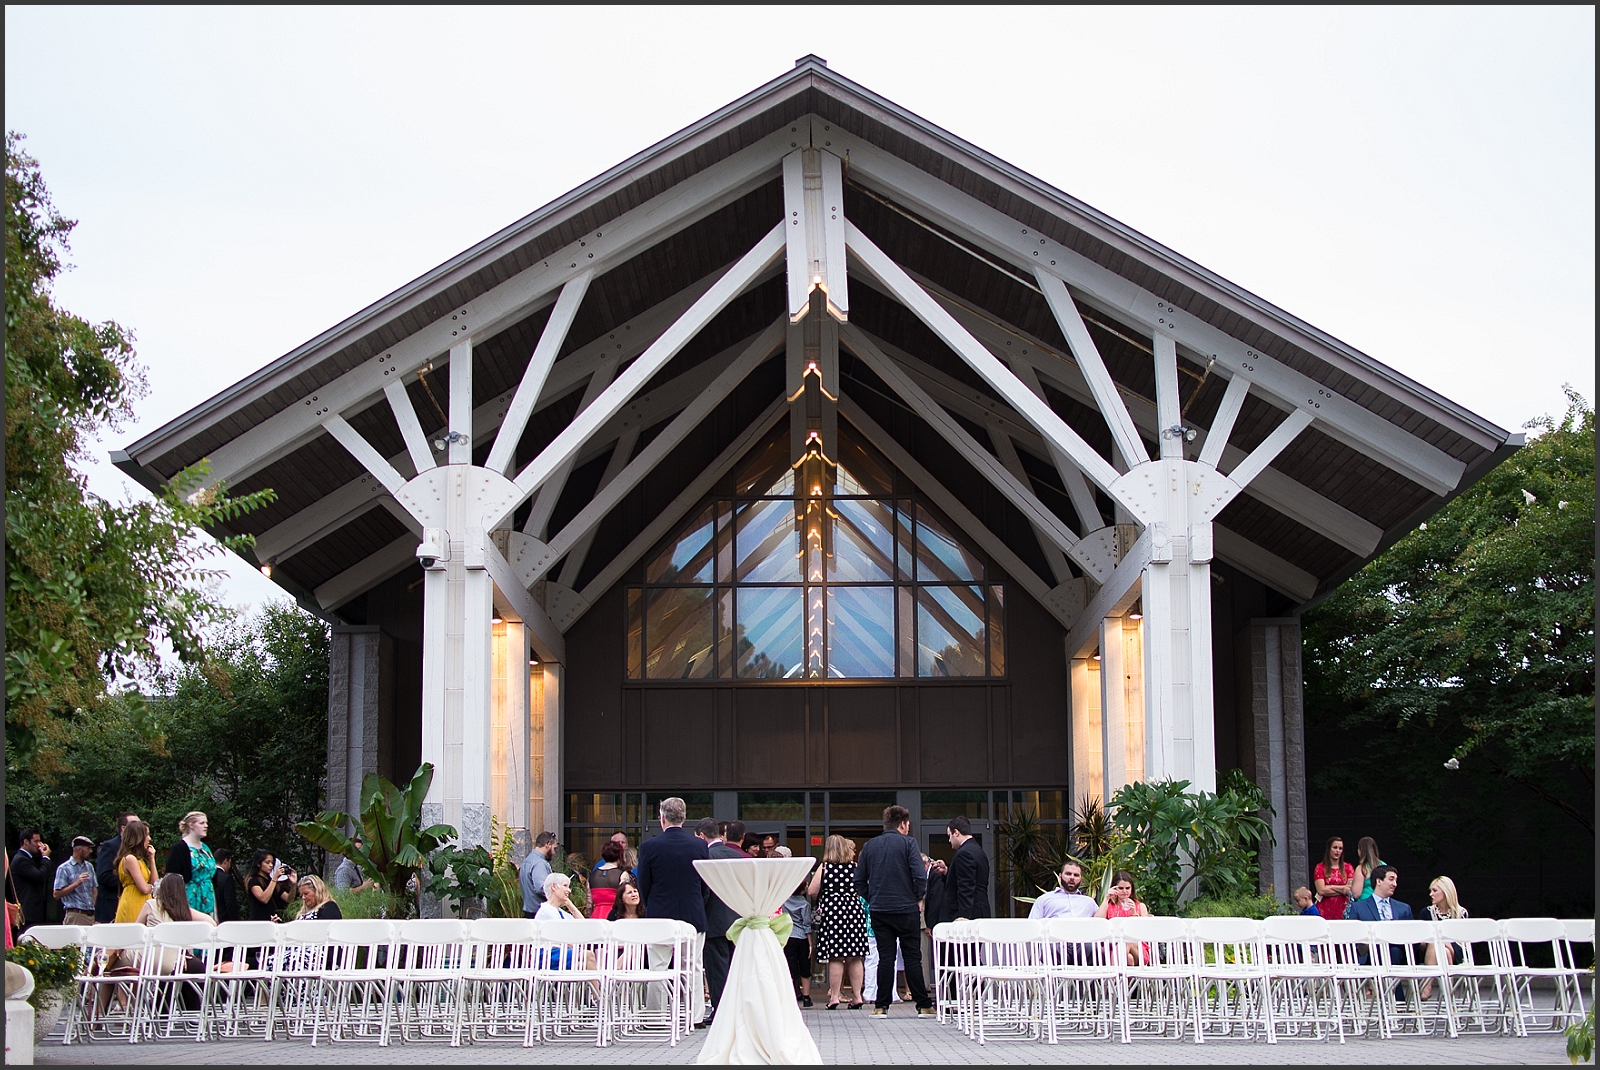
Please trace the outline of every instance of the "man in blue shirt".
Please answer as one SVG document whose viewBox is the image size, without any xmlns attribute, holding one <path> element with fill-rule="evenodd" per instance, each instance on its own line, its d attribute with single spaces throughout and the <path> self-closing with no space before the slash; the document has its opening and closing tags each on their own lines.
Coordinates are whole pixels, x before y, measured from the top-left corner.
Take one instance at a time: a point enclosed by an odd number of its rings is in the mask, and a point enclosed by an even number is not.
<svg viewBox="0 0 1600 1070">
<path fill-rule="evenodd" d="M 72 840 L 72 856 L 57 867 L 53 884 L 53 897 L 61 903 L 64 913 L 63 924 L 86 926 L 94 924 L 95 898 L 98 891 L 95 866 L 88 858 L 95 845 L 89 837 L 77 836 Z"/>
<path fill-rule="evenodd" d="M 551 861 L 557 847 L 556 835 L 549 831 L 541 831 L 536 838 L 534 848 L 518 869 L 523 901 L 523 915 L 526 919 L 535 917 L 540 906 L 545 902 L 544 881 L 552 871 Z"/>
</svg>

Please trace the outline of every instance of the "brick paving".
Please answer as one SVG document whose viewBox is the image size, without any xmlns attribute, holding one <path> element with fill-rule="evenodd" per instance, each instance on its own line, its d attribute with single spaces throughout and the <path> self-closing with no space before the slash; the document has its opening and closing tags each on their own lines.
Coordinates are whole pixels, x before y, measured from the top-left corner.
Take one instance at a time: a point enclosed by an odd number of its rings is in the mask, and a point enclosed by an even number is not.
<svg viewBox="0 0 1600 1070">
<path fill-rule="evenodd" d="M 825 1063 L 838 1064 L 1268 1064 L 1317 1062 L 1451 1065 L 1492 1064 L 1566 1064 L 1564 1036 L 1557 1034 L 1511 1037 L 1352 1039 L 1340 1048 L 1336 1039 L 1323 1042 L 1210 1041 L 1197 1047 L 1191 1040 L 1138 1040 L 1128 1047 L 1116 1042 L 1064 1040 L 1056 1047 L 1034 1042 L 993 1042 L 981 1047 L 950 1024 L 916 1020 L 909 1005 L 898 1004 L 886 1022 L 872 1022 L 865 1011 L 825 1011 L 821 1006 L 803 1013 Z M 63 1047 L 57 1038 L 35 1051 L 37 1064 L 238 1065 L 268 1060 L 275 1065 L 483 1064 L 488 1065 L 571 1064 L 692 1064 L 698 1055 L 705 1033 L 700 1030 L 674 1048 L 663 1042 L 615 1044 L 601 1050 L 590 1043 L 564 1042 L 529 1049 L 509 1041 L 452 1049 L 440 1042 L 394 1044 L 384 1049 L 368 1043 L 317 1044 L 299 1040 L 204 1042 L 188 1040 L 147 1042 L 135 1046 L 107 1041 Z"/>
</svg>

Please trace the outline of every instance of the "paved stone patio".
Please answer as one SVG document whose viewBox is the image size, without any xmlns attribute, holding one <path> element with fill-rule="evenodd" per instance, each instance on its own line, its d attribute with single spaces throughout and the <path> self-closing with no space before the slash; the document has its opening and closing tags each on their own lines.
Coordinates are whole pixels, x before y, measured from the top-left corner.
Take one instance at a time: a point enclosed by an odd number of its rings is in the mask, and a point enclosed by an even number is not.
<svg viewBox="0 0 1600 1070">
<path fill-rule="evenodd" d="M 1145 1040 L 1126 1046 L 1116 1042 L 1069 1040 L 1055 1046 L 1029 1042 L 992 1042 L 982 1048 L 950 1024 L 916 1020 L 909 1005 L 892 1007 L 889 1022 L 871 1022 L 865 1012 L 810 1010 L 803 1013 L 826 1064 L 1077 1064 L 1081 1065 L 1174 1064 L 1436 1064 L 1566 1064 L 1564 1036 L 1557 1034 L 1511 1037 L 1352 1039 L 1341 1048 L 1336 1042 L 1282 1042 L 1270 1047 L 1263 1042 L 1214 1041 L 1198 1046 L 1190 1042 Z M 489 1064 L 501 1065 L 640 1064 L 693 1064 L 706 1034 L 698 1031 L 674 1048 L 663 1042 L 616 1044 L 603 1049 L 572 1041 L 528 1049 L 507 1041 L 453 1049 L 442 1043 L 394 1044 L 387 1048 L 354 1043 L 310 1045 L 308 1041 L 165 1041 L 138 1044 L 101 1042 L 64 1047 L 54 1040 L 36 1051 L 37 1064 L 242 1065 L 268 1060 L 272 1065 Z"/>
</svg>

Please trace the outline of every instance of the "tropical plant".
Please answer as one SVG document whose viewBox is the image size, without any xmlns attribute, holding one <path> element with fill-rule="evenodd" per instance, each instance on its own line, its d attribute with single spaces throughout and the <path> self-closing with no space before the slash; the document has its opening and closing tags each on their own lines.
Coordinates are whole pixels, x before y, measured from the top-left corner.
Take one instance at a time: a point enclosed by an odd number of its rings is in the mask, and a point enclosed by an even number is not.
<svg viewBox="0 0 1600 1070">
<path fill-rule="evenodd" d="M 486 897 L 487 914 L 491 917 L 518 918 L 522 913 L 522 899 L 519 870 L 513 858 L 514 836 L 510 828 L 492 816 L 491 829 L 492 878 Z"/>
<path fill-rule="evenodd" d="M 422 807 L 434 775 L 432 763 L 423 763 L 403 790 L 375 772 L 366 774 L 361 785 L 359 822 L 365 839 L 365 847 L 356 845 L 343 830 L 352 825 L 351 815 L 336 811 L 323 811 L 315 820 L 296 824 L 296 830 L 314 845 L 354 861 L 367 879 L 374 880 L 392 895 L 411 904 L 406 885 L 415 877 L 420 881 L 427 866 L 427 856 L 458 835 L 452 825 L 436 824 L 424 829 L 421 825 Z"/>
<path fill-rule="evenodd" d="M 1086 794 L 1081 801 L 1073 818 L 1073 829 L 1071 839 L 1076 856 L 1075 860 L 1094 859 L 1109 851 L 1115 830 L 1098 796 Z"/>
<path fill-rule="evenodd" d="M 1187 792 L 1188 781 L 1135 782 L 1124 786 L 1113 796 L 1113 825 L 1124 833 L 1131 848 L 1128 860 L 1143 899 L 1155 914 L 1173 914 L 1191 885 L 1202 895 L 1221 897 L 1248 895 L 1254 887 L 1260 845 L 1272 842 L 1271 807 L 1264 792 L 1236 770 L 1229 770 L 1219 783 L 1219 793 Z M 1186 865 L 1190 875 L 1181 876 Z"/>
<path fill-rule="evenodd" d="M 60 949 L 51 949 L 30 939 L 5 950 L 6 961 L 15 963 L 29 970 L 33 977 L 35 988 L 27 1001 L 37 1009 L 43 996 L 70 988 L 83 964 L 82 954 L 77 945 L 69 945 Z"/>
</svg>

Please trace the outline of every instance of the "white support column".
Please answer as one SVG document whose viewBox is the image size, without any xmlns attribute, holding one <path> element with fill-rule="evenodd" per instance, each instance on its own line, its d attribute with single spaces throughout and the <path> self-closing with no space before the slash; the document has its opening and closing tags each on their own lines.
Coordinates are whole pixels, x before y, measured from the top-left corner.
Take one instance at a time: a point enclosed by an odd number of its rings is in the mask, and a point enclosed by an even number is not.
<svg viewBox="0 0 1600 1070">
<path fill-rule="evenodd" d="M 1069 658 L 1069 692 L 1071 708 L 1071 737 L 1073 770 L 1072 799 L 1074 807 L 1086 797 L 1099 799 L 1103 803 L 1107 796 L 1105 791 L 1104 748 L 1100 683 L 1101 665 L 1090 658 Z"/>
<path fill-rule="evenodd" d="M 1099 628 L 1100 682 L 1102 737 L 1103 784 L 1107 800 L 1129 781 L 1126 758 L 1129 715 L 1126 705 L 1124 654 L 1121 632 L 1121 618 L 1102 618 Z"/>
<path fill-rule="evenodd" d="M 424 580 L 422 695 L 421 710 L 422 732 L 421 760 L 433 766 L 435 772 L 423 809 L 422 823 L 424 827 L 445 821 L 445 775 L 447 744 L 447 719 L 445 705 L 445 668 L 449 637 L 446 633 L 451 614 L 449 602 L 452 589 L 449 578 L 449 565 L 445 562 L 425 571 Z"/>
<path fill-rule="evenodd" d="M 563 810 L 562 753 L 562 721 L 564 710 L 564 666 L 545 662 L 541 667 L 543 671 L 540 718 L 543 747 L 541 766 L 541 788 L 543 807 L 541 818 L 542 829 L 561 834 Z"/>
<path fill-rule="evenodd" d="M 452 346 L 450 351 L 449 372 L 449 393 L 448 464 L 472 464 L 472 343 L 469 339 Z"/>
<path fill-rule="evenodd" d="M 523 623 L 508 620 L 493 628 L 493 672 L 490 777 L 489 798 L 492 816 L 499 819 L 513 836 L 527 831 L 529 782 L 528 748 L 529 706 L 529 660 L 526 628 Z"/>
</svg>

